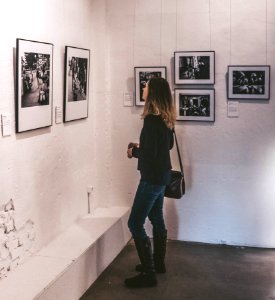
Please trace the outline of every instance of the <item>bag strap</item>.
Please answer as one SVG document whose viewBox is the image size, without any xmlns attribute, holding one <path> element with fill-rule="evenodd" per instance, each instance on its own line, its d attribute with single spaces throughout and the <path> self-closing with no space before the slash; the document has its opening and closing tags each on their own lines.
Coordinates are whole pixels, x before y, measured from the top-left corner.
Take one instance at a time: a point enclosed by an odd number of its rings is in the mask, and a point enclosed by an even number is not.
<svg viewBox="0 0 275 300">
<path fill-rule="evenodd" d="M 184 174 L 183 170 L 183 166 L 180 153 L 177 139 L 175 129 L 174 127 L 172 130 L 175 137 L 176 144 L 178 156 L 180 165 L 181 173 Z"/>
</svg>

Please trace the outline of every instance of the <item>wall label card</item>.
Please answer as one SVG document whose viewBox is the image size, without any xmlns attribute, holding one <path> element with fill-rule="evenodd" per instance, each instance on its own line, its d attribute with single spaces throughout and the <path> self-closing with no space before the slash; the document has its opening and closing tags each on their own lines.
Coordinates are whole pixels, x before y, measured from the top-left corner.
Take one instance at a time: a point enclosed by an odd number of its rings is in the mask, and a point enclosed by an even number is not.
<svg viewBox="0 0 275 300">
<path fill-rule="evenodd" d="M 228 101 L 228 105 L 227 116 L 230 117 L 239 117 L 239 102 L 237 101 Z"/>
</svg>

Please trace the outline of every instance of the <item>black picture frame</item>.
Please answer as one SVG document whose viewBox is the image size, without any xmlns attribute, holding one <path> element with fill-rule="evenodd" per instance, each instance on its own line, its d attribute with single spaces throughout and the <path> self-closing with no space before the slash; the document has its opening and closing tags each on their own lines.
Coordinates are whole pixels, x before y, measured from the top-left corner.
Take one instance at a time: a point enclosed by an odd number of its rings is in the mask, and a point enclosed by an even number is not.
<svg viewBox="0 0 275 300">
<path fill-rule="evenodd" d="M 167 71 L 166 70 L 166 66 L 152 67 L 147 66 L 149 67 L 135 67 L 135 102 L 136 106 L 144 106 L 145 102 L 142 98 L 142 92 L 145 85 L 148 80 L 153 77 L 161 77 L 166 79 L 166 75 Z"/>
<path fill-rule="evenodd" d="M 175 51 L 174 54 L 174 78 L 175 84 L 215 84 L 215 51 Z"/>
<path fill-rule="evenodd" d="M 52 97 L 53 93 L 53 44 L 49 43 L 17 38 L 16 41 L 16 97 L 15 104 L 16 126 L 16 131 L 17 133 L 51 126 L 53 119 L 53 101 Z"/>
<path fill-rule="evenodd" d="M 215 122 L 215 90 L 211 88 L 212 89 L 185 89 L 177 88 L 174 90 L 175 104 L 177 115 L 177 121 L 196 121 Z"/>
<path fill-rule="evenodd" d="M 64 76 L 64 111 L 63 118 L 64 122 L 88 118 L 89 96 L 89 85 L 90 63 L 90 49 L 81 48 L 70 46 L 65 46 L 65 53 Z"/>
<path fill-rule="evenodd" d="M 227 79 L 228 77 L 227 86 L 227 98 L 230 99 L 255 100 L 270 100 L 270 65 L 229 65 L 228 70 Z"/>
</svg>

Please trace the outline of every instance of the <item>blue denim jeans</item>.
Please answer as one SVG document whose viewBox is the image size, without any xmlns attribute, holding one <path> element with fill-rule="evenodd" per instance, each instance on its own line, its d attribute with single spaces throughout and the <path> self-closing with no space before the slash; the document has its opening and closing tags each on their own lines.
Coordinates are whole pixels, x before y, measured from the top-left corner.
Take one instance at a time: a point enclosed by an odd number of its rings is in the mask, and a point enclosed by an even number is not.
<svg viewBox="0 0 275 300">
<path fill-rule="evenodd" d="M 136 193 L 130 216 L 128 222 L 128 226 L 131 233 L 134 239 L 143 239 L 148 238 L 144 228 L 145 221 L 147 217 L 148 217 L 153 227 L 153 232 L 160 235 L 164 234 L 166 231 L 163 215 L 163 206 L 165 186 L 161 185 L 155 185 L 145 181 L 140 181 Z"/>
</svg>

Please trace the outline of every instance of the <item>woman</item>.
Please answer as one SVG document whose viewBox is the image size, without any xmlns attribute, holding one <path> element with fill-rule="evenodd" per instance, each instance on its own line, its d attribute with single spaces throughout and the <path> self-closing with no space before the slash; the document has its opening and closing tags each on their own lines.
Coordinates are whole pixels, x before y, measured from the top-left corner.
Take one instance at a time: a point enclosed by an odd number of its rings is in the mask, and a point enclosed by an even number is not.
<svg viewBox="0 0 275 300">
<path fill-rule="evenodd" d="M 159 273 L 165 273 L 165 267 L 164 260 L 166 249 L 167 232 L 163 217 L 163 205 L 165 186 L 170 182 L 171 176 L 170 150 L 173 146 L 173 130 L 175 122 L 175 110 L 173 105 L 171 91 L 168 82 L 162 78 L 151 78 L 147 83 L 143 91 L 143 98 L 145 102 L 144 110 L 142 116 L 144 122 L 140 137 L 140 144 L 130 143 L 127 153 L 129 159 L 133 157 L 138 158 L 138 169 L 141 175 L 141 179 L 136 193 L 128 223 L 128 226 L 132 234 L 141 264 L 136 267 L 136 270 L 141 272 L 139 275 L 125 280 L 125 286 L 132 288 L 155 286 L 157 282 L 155 271 Z M 153 227 L 154 256 L 152 253 L 150 240 L 145 231 L 144 224 L 147 216 L 151 222 Z"/>
</svg>

